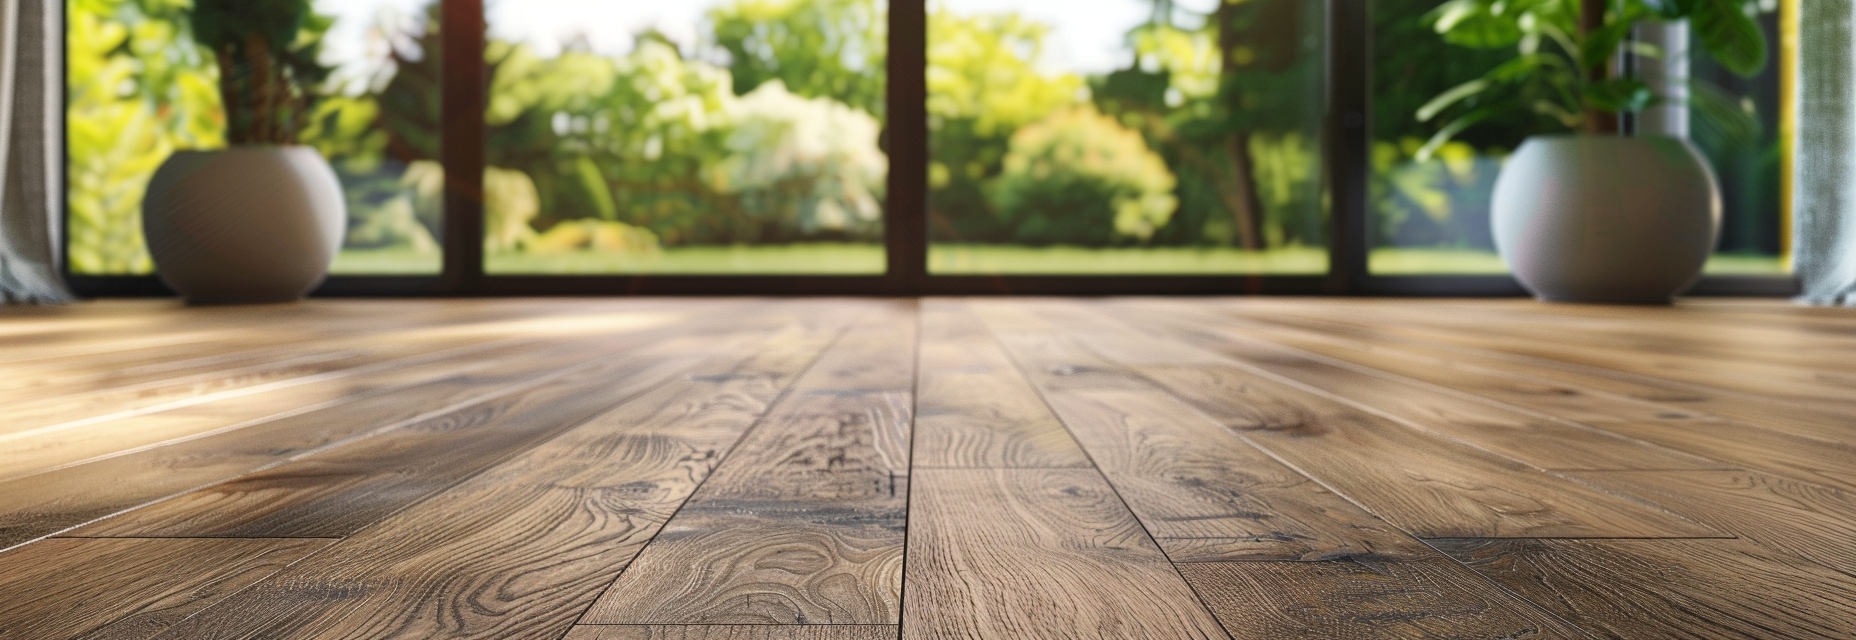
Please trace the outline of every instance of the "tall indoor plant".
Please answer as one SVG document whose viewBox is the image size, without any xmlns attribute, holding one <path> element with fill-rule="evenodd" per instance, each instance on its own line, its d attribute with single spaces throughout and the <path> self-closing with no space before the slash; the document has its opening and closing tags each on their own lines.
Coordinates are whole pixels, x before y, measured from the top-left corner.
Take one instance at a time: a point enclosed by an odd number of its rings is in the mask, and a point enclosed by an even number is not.
<svg viewBox="0 0 1856 640">
<path fill-rule="evenodd" d="M 1419 110 L 1418 119 L 1445 121 L 1421 156 L 1465 129 L 1497 116 L 1518 111 L 1544 116 L 1577 133 L 1530 137 L 1507 162 L 1496 185 L 1492 211 L 1496 245 L 1520 282 L 1543 299 L 1626 302 L 1665 302 L 1695 280 L 1717 241 L 1720 223 L 1720 197 L 1713 173 L 1688 142 L 1662 136 L 1621 136 L 1619 113 L 1637 113 L 1663 100 L 1643 81 L 1617 72 L 1620 51 L 1650 59 L 1687 52 L 1665 52 L 1630 40 L 1634 29 L 1647 22 L 1687 21 L 1700 45 L 1726 69 L 1749 77 L 1767 64 L 1767 41 L 1742 0 L 1449 0 L 1429 15 L 1436 29 L 1449 43 L 1474 48 L 1513 48 L 1518 55 L 1478 78 L 1444 92 Z"/>
<path fill-rule="evenodd" d="M 144 199 L 144 230 L 150 251 L 163 280 L 191 301 L 263 302 L 299 299 L 323 279 L 342 241 L 346 215 L 340 184 L 326 160 L 314 149 L 296 144 L 314 106 L 314 89 L 327 80 L 330 70 L 319 63 L 318 39 L 302 37 L 306 31 L 326 30 L 327 20 L 311 13 L 309 0 L 195 0 L 188 25 L 196 43 L 210 51 L 219 68 L 218 89 L 224 109 L 227 149 L 184 151 L 173 154 L 154 175 Z"/>
</svg>

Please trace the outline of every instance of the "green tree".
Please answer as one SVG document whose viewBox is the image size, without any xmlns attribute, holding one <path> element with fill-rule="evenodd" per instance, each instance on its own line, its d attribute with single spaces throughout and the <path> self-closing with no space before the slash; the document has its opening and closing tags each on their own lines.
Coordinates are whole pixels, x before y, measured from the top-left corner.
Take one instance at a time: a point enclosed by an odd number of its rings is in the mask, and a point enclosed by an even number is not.
<svg viewBox="0 0 1856 640">
<path fill-rule="evenodd" d="M 927 56 L 928 114 L 931 139 L 930 198 L 931 232 L 937 240 L 1004 241 L 1014 232 L 1002 223 L 1011 216 L 997 215 L 985 194 L 985 183 L 1000 174 L 1013 132 L 1084 100 L 1088 89 L 1083 78 L 1074 74 L 1047 73 L 1035 67 L 1049 36 L 1048 27 L 1009 13 L 963 16 L 938 8 L 928 15 L 930 40 Z"/>
<path fill-rule="evenodd" d="M 1173 192 L 1177 182 L 1163 160 L 1148 148 L 1142 136 L 1087 106 L 1058 112 L 1013 134 L 1000 177 L 992 184 L 991 195 L 1004 228 L 1011 230 L 1010 242 L 1035 245 L 1062 244 L 1098 246 L 1144 241 L 1169 220 L 1178 204 Z"/>
<path fill-rule="evenodd" d="M 711 28 L 711 44 L 725 52 L 735 95 L 746 95 L 771 81 L 780 81 L 790 92 L 806 98 L 826 98 L 846 104 L 882 119 L 886 102 L 887 24 L 886 4 L 875 0 L 744 0 L 709 10 L 707 17 Z"/>
<path fill-rule="evenodd" d="M 176 149 L 213 147 L 224 143 L 215 76 L 200 49 L 190 42 L 184 11 L 189 4 L 183 0 L 68 0 L 67 5 L 67 147 L 69 228 L 68 257 L 73 272 L 83 274 L 145 274 L 154 270 L 141 234 L 140 204 L 149 179 L 168 155 Z"/>
</svg>

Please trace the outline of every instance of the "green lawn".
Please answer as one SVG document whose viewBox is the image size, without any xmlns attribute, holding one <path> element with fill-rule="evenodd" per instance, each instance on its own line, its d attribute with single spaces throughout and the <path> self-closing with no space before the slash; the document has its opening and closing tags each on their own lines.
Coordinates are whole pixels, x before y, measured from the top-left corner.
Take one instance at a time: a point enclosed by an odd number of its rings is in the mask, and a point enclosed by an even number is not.
<svg viewBox="0 0 1856 640">
<path fill-rule="evenodd" d="M 1496 253 L 1470 250 L 1391 248 L 1376 248 L 1369 255 L 1369 268 L 1374 275 L 1414 275 L 1431 274 L 1464 275 L 1498 275 L 1510 272 L 1503 260 Z M 1786 275 L 1790 273 L 1789 263 L 1780 257 L 1736 254 L 1717 254 L 1705 265 L 1705 273 L 1712 275 Z"/>
<path fill-rule="evenodd" d="M 397 248 L 376 250 L 343 250 L 337 256 L 330 270 L 331 275 L 436 275 L 442 272 L 442 255 L 437 251 L 425 252 Z"/>
<path fill-rule="evenodd" d="M 1169 275 L 1224 274 L 1320 275 L 1329 271 L 1328 251 L 1323 248 L 1287 248 L 1256 252 L 1222 248 L 1137 248 L 1027 247 L 996 245 L 934 244 L 929 248 L 929 272 L 935 275 L 981 275 L 1004 274 L 1037 275 Z"/>
<path fill-rule="evenodd" d="M 1468 275 L 1499 275 L 1508 273 L 1508 267 L 1496 253 L 1471 250 L 1395 248 L 1374 248 L 1369 255 L 1369 272 L 1375 275 L 1412 275 L 1435 274 Z"/>
<path fill-rule="evenodd" d="M 510 253 L 492 254 L 486 257 L 486 273 L 502 275 L 531 275 L 662 274 L 706 275 L 732 274 L 753 275 L 880 275 L 887 269 L 883 246 L 870 244 L 825 244 L 821 243 L 765 246 L 712 246 L 667 248 L 654 254 L 626 254 L 592 251 L 549 253 Z"/>
<path fill-rule="evenodd" d="M 1316 275 L 1327 273 L 1328 253 L 1322 248 L 1289 248 L 1254 253 L 1231 249 L 1183 248 L 1137 248 L 1025 247 L 1001 245 L 935 244 L 929 248 L 929 272 L 938 275 L 1113 275 L 1267 274 Z M 717 246 L 669 248 L 654 254 L 617 254 L 589 251 L 543 254 L 492 254 L 487 259 L 486 272 L 507 275 L 629 274 L 872 275 L 885 272 L 884 249 L 877 244 L 818 244 L 763 246 Z M 1491 252 L 1441 249 L 1380 248 L 1372 250 L 1368 262 L 1374 275 L 1418 275 L 1422 274 L 1497 275 L 1509 272 L 1500 257 Z M 439 273 L 441 256 L 407 250 L 345 250 L 338 256 L 331 272 L 338 275 L 418 275 Z M 1723 254 L 1712 257 L 1705 272 L 1718 275 L 1786 275 L 1790 265 L 1776 257 Z"/>
</svg>

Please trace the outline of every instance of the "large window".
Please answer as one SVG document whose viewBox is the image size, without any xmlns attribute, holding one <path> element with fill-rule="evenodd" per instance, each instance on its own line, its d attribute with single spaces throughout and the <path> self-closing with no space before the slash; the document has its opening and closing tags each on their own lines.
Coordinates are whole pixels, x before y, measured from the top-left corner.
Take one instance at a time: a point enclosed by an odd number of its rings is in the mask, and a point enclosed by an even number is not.
<svg viewBox="0 0 1856 640">
<path fill-rule="evenodd" d="M 1518 292 L 1490 239 L 1489 199 L 1503 161 L 1527 136 L 1566 130 L 1550 116 L 1513 112 L 1425 148 L 1444 122 L 1415 117 L 1432 98 L 1512 58 L 1515 52 L 1448 45 L 1429 16 L 1444 0 L 312 0 L 317 17 L 298 36 L 332 72 L 311 91 L 314 109 L 301 138 L 329 158 L 345 188 L 350 219 L 328 292 L 608 292 L 629 291 L 950 293 L 973 292 Z M 68 273 L 95 292 L 160 292 L 140 231 L 141 197 L 154 170 L 174 151 L 224 145 L 216 66 L 189 34 L 190 0 L 67 0 Z M 1688 136 L 1718 172 L 1727 210 L 1720 248 L 1707 273 L 1748 277 L 1703 281 L 1778 293 L 1786 289 L 1787 61 L 1780 32 L 1797 0 L 1735 0 L 1763 21 L 1774 62 L 1753 79 L 1728 74 L 1692 46 L 1668 44 L 1670 85 L 1687 97 L 1663 107 L 1658 126 Z"/>
<path fill-rule="evenodd" d="M 190 37 L 186 0 L 67 0 L 67 68 L 68 266 L 74 276 L 145 275 L 154 269 L 141 235 L 141 198 L 152 175 L 172 151 L 223 147 L 224 119 L 217 90 L 218 70 Z M 425 0 L 315 0 L 313 9 L 323 17 L 303 36 L 321 47 L 321 60 L 333 69 L 325 86 L 316 88 L 316 106 L 301 138 L 328 157 L 347 193 L 348 229 L 344 245 L 331 271 L 337 274 L 402 275 L 440 272 L 444 175 L 439 163 L 439 63 L 436 7 Z"/>
<path fill-rule="evenodd" d="M 674 2 L 591 0 L 490 0 L 488 7 L 490 73 L 484 187 L 486 271 L 492 274 L 879 274 L 884 271 L 883 216 L 888 159 L 882 147 L 887 21 L 883 0 L 685 0 Z"/>
<path fill-rule="evenodd" d="M 1369 210 L 1370 268 L 1375 275 L 1454 274 L 1505 274 L 1508 268 L 1496 253 L 1489 224 L 1489 208 L 1494 184 L 1503 162 L 1529 135 L 1564 132 L 1568 127 L 1547 114 L 1511 112 L 1468 129 L 1428 155 L 1419 152 L 1447 121 L 1420 122 L 1415 114 L 1435 96 L 1480 76 L 1516 55 L 1512 49 L 1481 50 L 1448 45 L 1435 33 L 1431 13 L 1445 0 L 1372 0 L 1372 136 Z M 1676 70 L 1663 88 L 1670 100 L 1658 123 L 1643 122 L 1639 132 L 1686 135 L 1710 162 L 1723 189 L 1724 222 L 1718 251 L 1707 267 L 1707 273 L 1773 275 L 1788 273 L 1783 236 L 1787 205 L 1781 186 L 1787 141 L 1781 132 L 1782 18 L 1779 0 L 1734 0 L 1759 17 L 1771 48 L 1767 70 L 1753 78 L 1741 78 L 1721 68 L 1683 32 L 1658 39 L 1665 58 L 1639 58 L 1636 64 Z"/>
<path fill-rule="evenodd" d="M 1112 274 L 1116 273 L 1323 274 L 1329 270 L 1323 154 L 1325 15 L 1322 3 L 1297 0 L 1222 2 L 1218 0 L 932 0 L 928 10 L 928 69 L 930 273 L 939 274 Z"/>
</svg>

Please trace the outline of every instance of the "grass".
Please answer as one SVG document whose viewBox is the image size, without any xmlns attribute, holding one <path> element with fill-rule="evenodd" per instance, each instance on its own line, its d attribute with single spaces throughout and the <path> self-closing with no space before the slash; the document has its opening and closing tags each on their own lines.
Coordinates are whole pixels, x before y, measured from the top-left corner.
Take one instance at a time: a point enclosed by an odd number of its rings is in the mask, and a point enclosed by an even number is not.
<svg viewBox="0 0 1856 640">
<path fill-rule="evenodd" d="M 502 275 L 678 274 L 691 275 L 880 275 L 886 271 L 885 249 L 879 244 L 828 244 L 820 243 L 764 246 L 711 246 L 667 248 L 652 254 L 612 253 L 586 250 L 554 253 L 499 253 L 486 256 L 486 273 Z"/>
<path fill-rule="evenodd" d="M 404 248 L 365 250 L 345 249 L 338 254 L 330 270 L 331 275 L 436 275 L 442 272 L 442 255 L 437 251 L 422 252 Z"/>
<path fill-rule="evenodd" d="M 1375 275 L 1412 275 L 1435 274 L 1462 275 L 1500 275 L 1509 273 L 1509 269 L 1501 257 L 1493 252 L 1470 250 L 1405 248 L 1375 248 L 1369 256 L 1369 269 Z M 1782 276 L 1791 274 L 1789 263 L 1782 257 L 1738 254 L 1715 254 L 1705 266 L 1704 273 L 1711 275 L 1759 275 Z"/>
<path fill-rule="evenodd" d="M 1169 275 L 1224 274 L 1321 275 L 1330 271 L 1327 249 L 1301 247 L 1277 249 L 1255 252 L 1224 248 L 1165 247 L 1159 248 L 1136 248 L 1026 247 L 1003 245 L 936 244 L 929 246 L 929 273 L 936 275 Z"/>
<path fill-rule="evenodd" d="M 1507 265 L 1496 253 L 1463 249 L 1396 248 L 1374 248 L 1369 255 L 1369 272 L 1375 275 L 1416 275 L 1439 274 L 1462 275 L 1503 275 L 1509 273 Z"/>
<path fill-rule="evenodd" d="M 1319 248 L 1290 248 L 1256 252 L 1217 248 L 1135 248 L 1027 247 L 1003 245 L 935 244 L 929 250 L 929 272 L 938 275 L 1111 275 L 1265 274 L 1316 275 L 1327 273 L 1327 250 Z M 618 254 L 590 251 L 544 254 L 493 254 L 487 258 L 486 271 L 492 274 L 520 275 L 625 274 L 875 275 L 885 271 L 885 253 L 879 244 L 820 244 L 763 246 L 714 246 L 669 248 L 655 254 Z M 1415 248 L 1376 248 L 1369 255 L 1370 270 L 1376 275 L 1499 275 L 1509 273 L 1504 261 L 1491 251 Z M 337 275 L 430 275 L 440 273 L 442 258 L 438 253 L 398 249 L 341 251 L 330 272 Z M 1788 275 L 1790 265 L 1780 257 L 1738 254 L 1717 254 L 1709 260 L 1705 272 L 1712 275 Z"/>
</svg>

